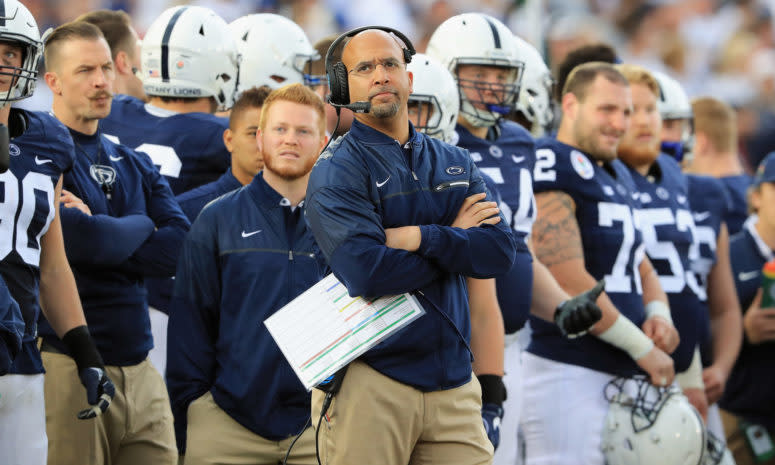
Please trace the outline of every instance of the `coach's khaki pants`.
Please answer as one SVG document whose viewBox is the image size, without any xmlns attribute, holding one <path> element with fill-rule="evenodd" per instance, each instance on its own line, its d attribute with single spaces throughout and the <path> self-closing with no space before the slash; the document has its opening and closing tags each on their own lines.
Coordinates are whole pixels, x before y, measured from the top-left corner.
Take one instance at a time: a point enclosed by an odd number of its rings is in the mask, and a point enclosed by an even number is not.
<svg viewBox="0 0 775 465">
<path fill-rule="evenodd" d="M 184 465 L 275 465 L 282 462 L 294 437 L 278 441 L 268 440 L 252 432 L 237 422 L 216 404 L 211 393 L 208 392 L 190 404 L 187 419 L 187 444 Z M 293 447 L 287 463 L 291 465 L 316 465 L 314 435 L 312 428 L 307 428 Z"/>
<path fill-rule="evenodd" d="M 475 465 L 492 464 L 493 448 L 484 430 L 481 414 L 481 389 L 475 377 L 463 386 L 453 389 L 425 393 L 386 377 L 362 362 L 356 361 L 351 364 L 345 377 L 340 391 L 335 397 L 321 425 L 319 444 L 322 465 L 457 465 Z M 313 388 L 312 397 L 312 423 L 316 428 L 325 393 Z"/>
<path fill-rule="evenodd" d="M 79 380 L 75 363 L 69 356 L 50 352 L 42 352 L 43 363 L 46 370 L 44 386 L 46 409 L 46 429 L 49 440 L 48 465 L 176 465 L 178 457 L 175 442 L 172 416 L 166 387 L 159 373 L 147 359 L 139 364 L 125 367 L 107 366 L 106 371 L 116 387 L 116 394 L 105 414 L 91 420 L 78 420 L 76 414 L 87 406 L 85 390 Z"/>
</svg>

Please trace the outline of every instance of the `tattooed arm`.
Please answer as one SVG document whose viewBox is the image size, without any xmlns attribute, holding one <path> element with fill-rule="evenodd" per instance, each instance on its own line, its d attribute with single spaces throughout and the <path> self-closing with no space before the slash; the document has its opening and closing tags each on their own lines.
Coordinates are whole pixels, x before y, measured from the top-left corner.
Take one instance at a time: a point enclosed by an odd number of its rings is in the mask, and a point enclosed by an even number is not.
<svg viewBox="0 0 775 465">
<path fill-rule="evenodd" d="M 581 235 L 575 215 L 575 203 L 569 195 L 559 191 L 551 191 L 536 194 L 538 216 L 533 226 L 532 243 L 535 258 L 546 267 L 562 289 L 570 295 L 577 295 L 595 286 L 597 280 L 586 271 Z M 606 294 L 602 293 L 596 302 L 603 312 L 602 319 L 594 326 L 590 332 L 597 335 L 610 327 L 619 315 L 619 312 Z M 538 297 L 534 292 L 534 299 Z"/>
</svg>

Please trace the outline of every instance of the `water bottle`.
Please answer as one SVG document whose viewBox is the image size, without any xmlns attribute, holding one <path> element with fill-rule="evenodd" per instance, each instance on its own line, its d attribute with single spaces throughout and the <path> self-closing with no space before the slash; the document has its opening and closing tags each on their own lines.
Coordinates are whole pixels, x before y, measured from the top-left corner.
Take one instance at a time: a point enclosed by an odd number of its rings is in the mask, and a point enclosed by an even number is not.
<svg viewBox="0 0 775 465">
<path fill-rule="evenodd" d="M 762 270 L 762 295 L 761 308 L 771 308 L 775 307 L 775 260 L 766 263 Z"/>
</svg>

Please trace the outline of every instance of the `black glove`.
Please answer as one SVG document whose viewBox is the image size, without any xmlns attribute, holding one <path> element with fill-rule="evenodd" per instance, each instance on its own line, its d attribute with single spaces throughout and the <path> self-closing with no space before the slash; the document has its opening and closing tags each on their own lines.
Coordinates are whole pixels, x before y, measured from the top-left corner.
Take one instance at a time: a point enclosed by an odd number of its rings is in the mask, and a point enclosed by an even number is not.
<svg viewBox="0 0 775 465">
<path fill-rule="evenodd" d="M 557 308 L 554 315 L 554 320 L 559 329 L 566 338 L 575 338 L 586 334 L 591 327 L 600 320 L 602 316 L 602 312 L 595 302 L 604 288 L 605 284 L 605 280 L 600 280 L 592 289 L 561 303 Z"/>
<path fill-rule="evenodd" d="M 483 404 L 482 411 L 482 417 L 486 434 L 493 445 L 494 449 L 498 448 L 500 440 L 500 428 L 503 415 L 504 412 L 502 407 L 495 404 Z"/>
<path fill-rule="evenodd" d="M 89 419 L 99 416 L 107 410 L 115 394 L 115 388 L 112 382 L 105 372 L 103 362 L 86 326 L 79 326 L 68 331 L 62 339 L 76 363 L 80 380 L 87 392 L 87 401 L 92 407 L 80 411 L 77 416 L 80 419 Z"/>
<path fill-rule="evenodd" d="M 482 390 L 482 418 L 486 433 L 496 450 L 500 441 L 500 427 L 504 412 L 502 405 L 507 397 L 507 391 L 501 376 L 484 374 L 477 376 Z"/>
</svg>

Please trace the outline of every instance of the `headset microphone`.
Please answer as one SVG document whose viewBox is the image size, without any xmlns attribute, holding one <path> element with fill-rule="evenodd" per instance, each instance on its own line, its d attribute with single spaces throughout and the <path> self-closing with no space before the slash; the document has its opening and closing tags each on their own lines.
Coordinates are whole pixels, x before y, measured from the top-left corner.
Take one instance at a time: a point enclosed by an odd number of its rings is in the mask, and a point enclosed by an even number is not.
<svg viewBox="0 0 775 465">
<path fill-rule="evenodd" d="M 340 104 L 332 102 L 330 98 L 327 102 L 337 109 L 343 108 L 348 109 L 356 113 L 369 113 L 371 107 L 371 103 L 366 101 L 361 101 L 345 104 Z"/>
</svg>

